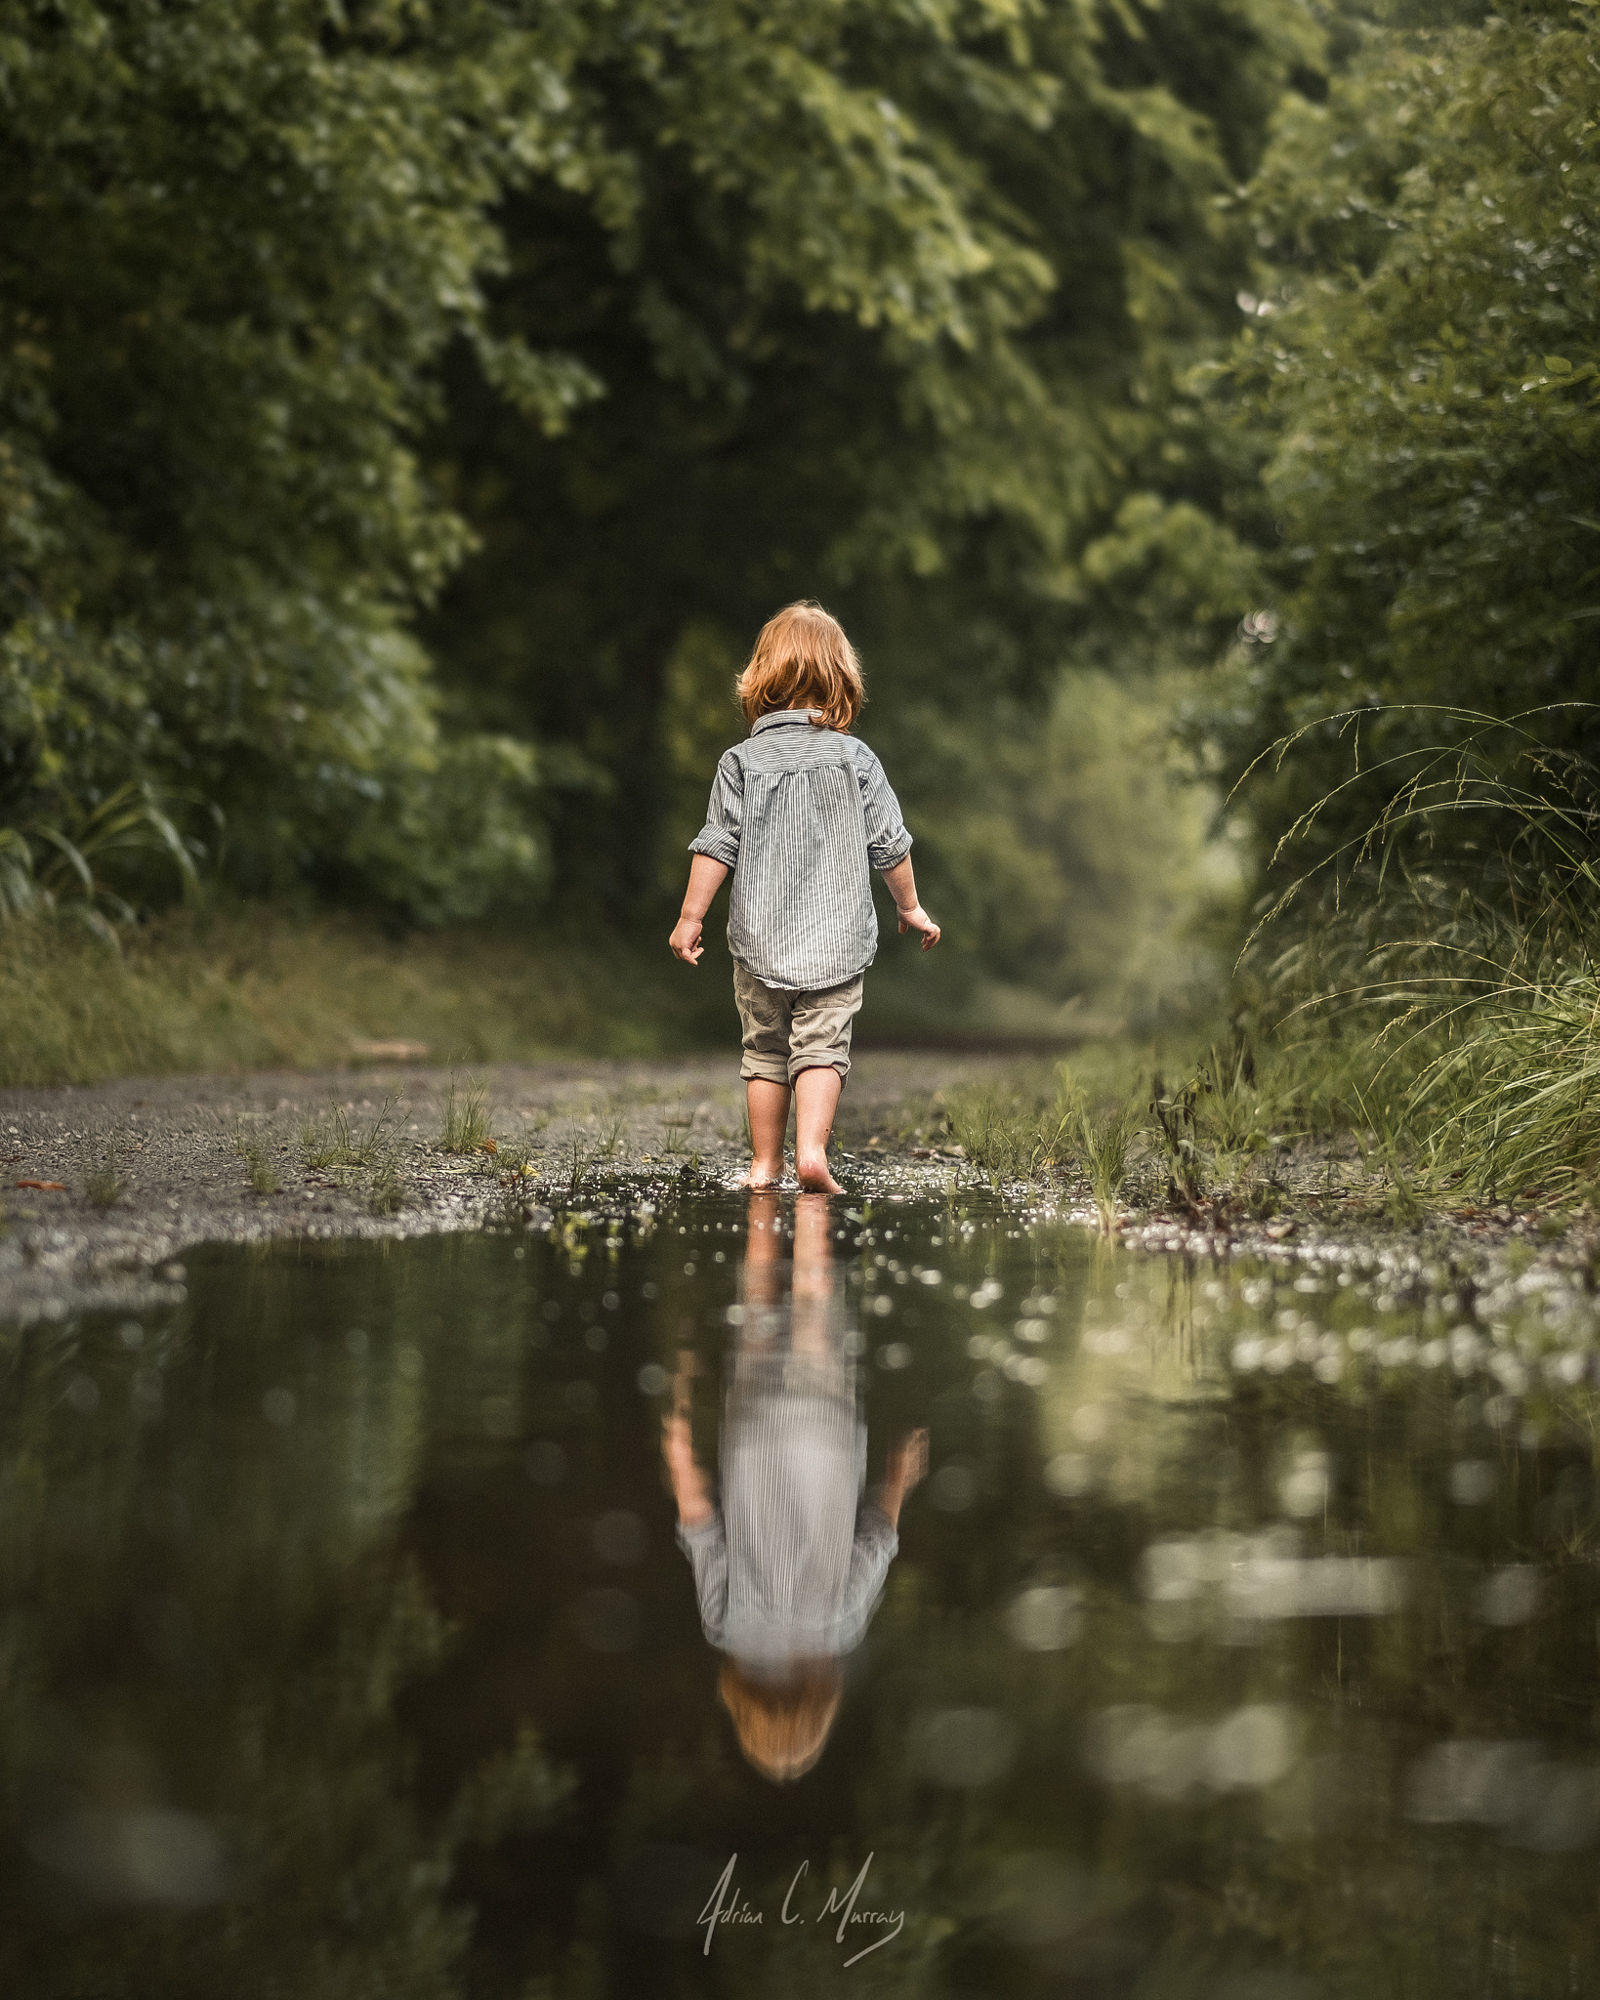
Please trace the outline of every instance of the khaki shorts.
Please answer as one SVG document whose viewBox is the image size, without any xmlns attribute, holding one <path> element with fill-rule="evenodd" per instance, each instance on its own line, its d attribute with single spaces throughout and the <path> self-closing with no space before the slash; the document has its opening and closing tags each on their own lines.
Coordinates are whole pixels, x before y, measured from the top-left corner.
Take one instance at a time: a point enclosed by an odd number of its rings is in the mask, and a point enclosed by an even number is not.
<svg viewBox="0 0 1600 2000">
<path fill-rule="evenodd" d="M 741 1079 L 765 1079 L 788 1085 L 801 1070 L 832 1066 L 846 1077 L 850 1067 L 849 1053 L 853 1020 L 863 1001 L 864 975 L 821 991 L 795 992 L 767 986 L 738 961 L 734 963 L 734 989 L 742 1026 L 743 1050 L 740 1072 Z"/>
</svg>

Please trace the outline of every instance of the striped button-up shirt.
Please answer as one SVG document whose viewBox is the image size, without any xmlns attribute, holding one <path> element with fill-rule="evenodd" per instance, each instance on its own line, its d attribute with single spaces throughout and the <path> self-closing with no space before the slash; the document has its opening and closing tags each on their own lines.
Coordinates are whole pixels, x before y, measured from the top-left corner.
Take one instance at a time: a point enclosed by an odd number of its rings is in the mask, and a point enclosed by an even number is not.
<svg viewBox="0 0 1600 2000">
<path fill-rule="evenodd" d="M 732 1358 L 721 1441 L 721 1501 L 705 1522 L 677 1530 L 677 1540 L 693 1566 L 704 1634 L 711 1645 L 752 1665 L 775 1667 L 799 1658 L 839 1657 L 858 1646 L 876 1608 L 899 1538 L 877 1495 L 863 1499 L 868 1434 L 860 1415 L 855 1365 L 843 1351 L 844 1326 L 835 1296 L 825 1308 L 833 1322 L 825 1354 L 742 1349 Z M 795 1310 L 792 1299 L 773 1312 L 747 1307 L 743 1338 L 755 1331 L 778 1344 L 789 1331 Z"/>
<path fill-rule="evenodd" d="M 906 856 L 912 844 L 893 792 L 876 755 L 856 737 L 810 723 L 811 710 L 778 711 L 758 719 L 748 739 L 723 754 L 713 785 L 705 825 L 689 846 L 733 869 L 728 936 L 733 957 L 766 984 L 788 991 L 814 991 L 845 983 L 872 962 L 879 938 L 869 870 L 891 868 Z"/>
</svg>

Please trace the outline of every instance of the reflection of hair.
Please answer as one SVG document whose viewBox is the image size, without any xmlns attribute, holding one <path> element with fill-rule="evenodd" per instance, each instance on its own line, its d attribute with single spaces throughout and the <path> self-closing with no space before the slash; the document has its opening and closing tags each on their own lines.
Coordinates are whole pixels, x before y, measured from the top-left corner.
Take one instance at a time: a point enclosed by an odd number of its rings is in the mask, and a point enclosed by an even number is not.
<svg viewBox="0 0 1600 2000">
<path fill-rule="evenodd" d="M 747 722 L 753 725 L 764 714 L 791 708 L 812 708 L 820 711 L 821 726 L 843 731 L 851 727 L 865 698 L 863 679 L 853 648 L 837 621 L 813 601 L 801 601 L 785 607 L 764 625 L 749 661 L 736 682 L 736 691 Z"/>
<path fill-rule="evenodd" d="M 798 1779 L 819 1759 L 837 1712 L 842 1687 L 838 1662 L 825 1659 L 798 1662 L 780 1679 L 756 1678 L 732 1659 L 726 1659 L 719 1678 L 719 1693 L 731 1716 L 745 1757 L 759 1772 L 778 1783 Z"/>
</svg>

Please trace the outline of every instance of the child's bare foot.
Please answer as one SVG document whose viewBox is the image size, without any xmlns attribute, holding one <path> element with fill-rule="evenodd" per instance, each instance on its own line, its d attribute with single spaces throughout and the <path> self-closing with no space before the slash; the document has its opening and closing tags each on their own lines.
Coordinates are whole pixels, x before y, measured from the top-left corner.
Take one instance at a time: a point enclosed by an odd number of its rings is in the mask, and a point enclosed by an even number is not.
<svg viewBox="0 0 1600 2000">
<path fill-rule="evenodd" d="M 781 1158 L 777 1162 L 755 1160 L 739 1185 L 752 1191 L 776 1189 L 781 1184 L 784 1174 L 784 1164 Z"/>
<path fill-rule="evenodd" d="M 797 1175 L 800 1187 L 807 1191 L 834 1193 L 844 1193 L 843 1188 L 833 1177 L 827 1165 L 825 1155 L 800 1155 L 797 1159 Z"/>
</svg>

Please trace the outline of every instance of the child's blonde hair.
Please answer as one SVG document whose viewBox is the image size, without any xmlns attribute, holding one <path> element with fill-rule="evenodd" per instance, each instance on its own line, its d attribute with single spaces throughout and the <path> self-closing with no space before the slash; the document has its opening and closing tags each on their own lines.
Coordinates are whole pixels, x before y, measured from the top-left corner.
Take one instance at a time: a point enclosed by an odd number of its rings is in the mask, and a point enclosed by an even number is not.
<svg viewBox="0 0 1600 2000">
<path fill-rule="evenodd" d="M 837 1661 L 824 1659 L 801 1662 L 779 1681 L 766 1680 L 744 1671 L 736 1660 L 726 1659 L 719 1675 L 719 1694 L 732 1719 L 745 1757 L 763 1775 L 779 1783 L 797 1779 L 818 1762 L 839 1707 L 842 1679 Z"/>
<path fill-rule="evenodd" d="M 763 626 L 749 661 L 736 680 L 736 693 L 747 722 L 752 725 L 763 715 L 784 709 L 810 708 L 820 712 L 812 718 L 815 725 L 845 731 L 851 727 L 865 699 L 864 682 L 855 652 L 839 623 L 816 602 L 806 599 L 786 606 Z"/>
</svg>

